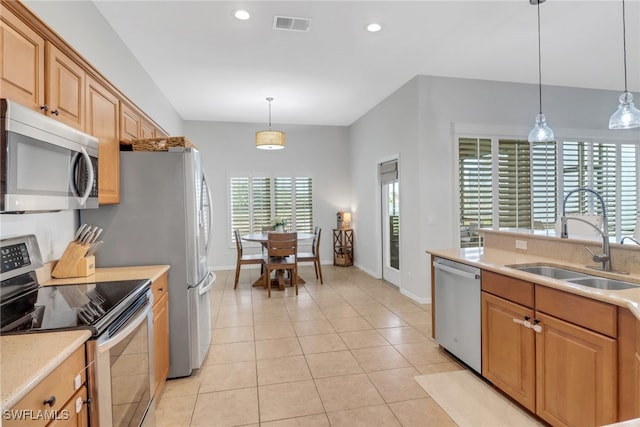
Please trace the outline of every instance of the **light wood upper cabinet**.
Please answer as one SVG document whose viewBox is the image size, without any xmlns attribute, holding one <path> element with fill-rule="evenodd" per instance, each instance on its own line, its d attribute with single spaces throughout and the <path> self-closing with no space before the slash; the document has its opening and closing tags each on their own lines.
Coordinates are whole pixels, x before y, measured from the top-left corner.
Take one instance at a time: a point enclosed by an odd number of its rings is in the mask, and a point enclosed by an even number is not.
<svg viewBox="0 0 640 427">
<path fill-rule="evenodd" d="M 98 176 L 99 204 L 110 204 L 119 203 L 120 199 L 119 166 L 119 128 L 120 118 L 118 97 L 92 78 L 87 78 L 86 93 L 86 111 L 87 121 L 86 132 L 99 139 L 99 155 Z"/>
<path fill-rule="evenodd" d="M 46 103 L 48 107 L 45 113 L 66 124 L 81 130 L 85 129 L 84 120 L 85 85 L 86 75 L 84 69 L 48 41 L 46 45 L 47 59 L 47 75 L 46 84 L 47 90 Z"/>
<path fill-rule="evenodd" d="M 29 108 L 39 111 L 45 102 L 45 85 L 44 80 L 45 58 L 45 40 L 11 12 L 3 9 L 0 18 L 0 97 L 11 99 Z"/>
<path fill-rule="evenodd" d="M 126 102 L 121 102 L 121 140 L 129 140 L 141 138 L 152 138 L 156 137 L 156 127 L 142 116 L 143 115 L 136 109 Z"/>
<path fill-rule="evenodd" d="M 143 119 L 141 120 L 140 137 L 141 138 L 155 138 L 157 135 L 158 137 L 157 132 L 155 126 L 147 121 Z"/>
<path fill-rule="evenodd" d="M 121 102 L 120 107 L 120 140 L 128 140 L 140 138 L 140 132 L 141 120 L 139 114 L 129 105 L 127 103 Z"/>
</svg>

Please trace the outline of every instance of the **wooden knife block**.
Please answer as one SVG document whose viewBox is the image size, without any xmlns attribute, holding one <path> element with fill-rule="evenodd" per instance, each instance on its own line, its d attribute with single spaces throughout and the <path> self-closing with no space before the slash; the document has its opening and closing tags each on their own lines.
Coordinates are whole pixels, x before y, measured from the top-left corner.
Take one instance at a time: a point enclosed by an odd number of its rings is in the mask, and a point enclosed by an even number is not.
<svg viewBox="0 0 640 427">
<path fill-rule="evenodd" d="M 85 256 L 90 245 L 83 245 L 74 241 L 69 243 L 63 254 L 57 263 L 51 274 L 53 277 L 58 278 L 85 277 L 95 273 L 95 257 L 92 255 L 87 257 Z"/>
</svg>

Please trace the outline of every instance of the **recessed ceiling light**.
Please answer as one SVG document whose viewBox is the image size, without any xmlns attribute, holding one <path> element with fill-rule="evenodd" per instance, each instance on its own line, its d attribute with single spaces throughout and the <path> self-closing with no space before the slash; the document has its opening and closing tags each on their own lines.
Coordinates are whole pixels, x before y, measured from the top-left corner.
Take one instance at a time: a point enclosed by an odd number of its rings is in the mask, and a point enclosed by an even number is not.
<svg viewBox="0 0 640 427">
<path fill-rule="evenodd" d="M 246 20 L 250 19 L 250 13 L 245 10 L 238 10 L 234 12 L 235 19 L 236 18 L 240 20 Z"/>
<path fill-rule="evenodd" d="M 367 25 L 366 29 L 370 32 L 377 32 L 381 30 L 382 28 L 382 26 L 378 23 L 372 23 L 368 25 Z"/>
</svg>

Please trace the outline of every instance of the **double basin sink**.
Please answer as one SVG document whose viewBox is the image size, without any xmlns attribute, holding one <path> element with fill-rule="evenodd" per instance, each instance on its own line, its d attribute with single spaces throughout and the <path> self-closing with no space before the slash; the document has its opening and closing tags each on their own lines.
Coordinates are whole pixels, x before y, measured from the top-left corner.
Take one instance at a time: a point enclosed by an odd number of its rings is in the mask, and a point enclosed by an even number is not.
<svg viewBox="0 0 640 427">
<path fill-rule="evenodd" d="M 546 277 L 565 281 L 593 288 L 607 290 L 620 290 L 640 287 L 638 284 L 592 275 L 546 264 L 521 264 L 517 265 L 507 265 L 506 267 Z"/>
</svg>

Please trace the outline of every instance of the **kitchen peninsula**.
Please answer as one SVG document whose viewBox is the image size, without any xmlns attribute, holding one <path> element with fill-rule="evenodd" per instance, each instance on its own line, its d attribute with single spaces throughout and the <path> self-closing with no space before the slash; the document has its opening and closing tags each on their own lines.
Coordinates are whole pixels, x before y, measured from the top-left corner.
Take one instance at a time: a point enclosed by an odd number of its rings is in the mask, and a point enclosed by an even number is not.
<svg viewBox="0 0 640 427">
<path fill-rule="evenodd" d="M 530 411 L 552 425 L 602 425 L 640 417 L 640 257 L 640 248 L 633 245 L 611 244 L 611 253 L 614 270 L 629 274 L 599 271 L 585 266 L 594 265 L 584 246 L 597 251 L 600 242 L 594 240 L 562 239 L 529 232 L 508 232 L 484 230 L 484 248 L 429 250 L 430 255 L 476 267 L 481 269 L 482 376 Z M 554 271 L 563 270 L 574 276 L 596 277 L 639 285 L 617 290 L 580 285 L 580 280 L 567 280 L 524 271 L 527 266 L 546 267 Z M 438 319 L 438 305 L 434 304 L 432 313 L 435 332 Z M 432 293 L 438 275 L 432 267 Z"/>
</svg>

